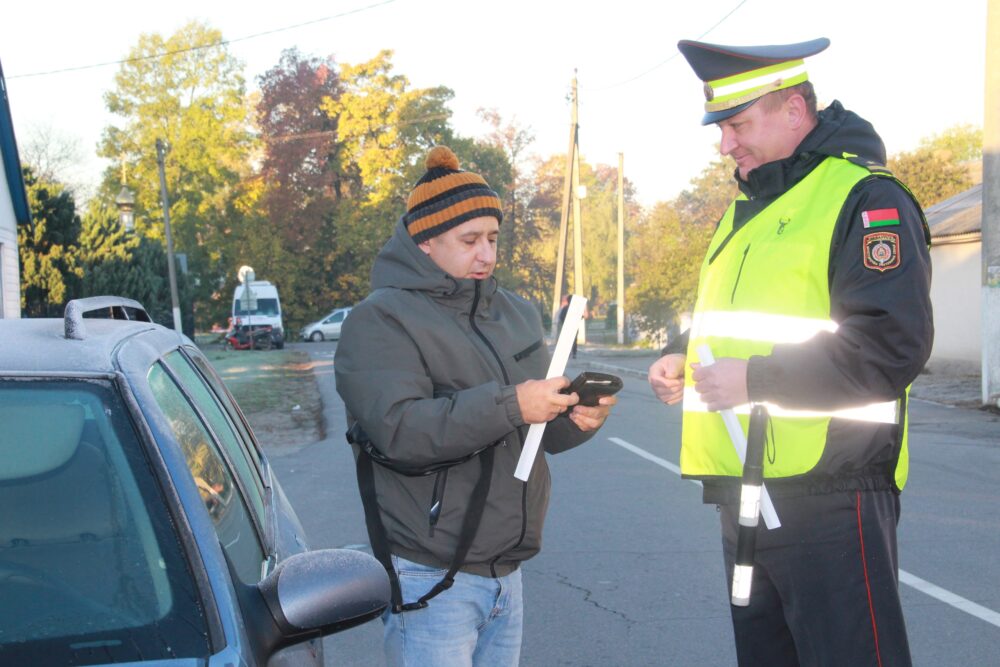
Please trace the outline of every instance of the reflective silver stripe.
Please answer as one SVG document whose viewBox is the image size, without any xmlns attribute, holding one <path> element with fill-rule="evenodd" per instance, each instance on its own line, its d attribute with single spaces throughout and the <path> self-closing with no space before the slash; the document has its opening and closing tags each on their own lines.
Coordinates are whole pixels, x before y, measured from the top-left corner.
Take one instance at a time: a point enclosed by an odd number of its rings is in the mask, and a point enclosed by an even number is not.
<svg viewBox="0 0 1000 667">
<path fill-rule="evenodd" d="M 750 311 L 707 311 L 694 314 L 691 329 L 691 338 L 712 337 L 720 337 L 774 343 L 800 343 L 808 340 L 821 331 L 836 332 L 838 324 L 828 319 L 810 318 Z"/>
<path fill-rule="evenodd" d="M 762 403 L 767 407 L 771 417 L 794 418 L 834 418 L 875 423 L 898 424 L 898 401 L 894 400 L 832 411 L 812 410 L 798 410 L 785 408 L 769 402 Z M 685 387 L 684 394 L 683 411 L 688 412 L 709 412 L 708 408 L 693 387 Z M 737 414 L 749 415 L 752 407 L 748 403 L 733 408 Z"/>
</svg>

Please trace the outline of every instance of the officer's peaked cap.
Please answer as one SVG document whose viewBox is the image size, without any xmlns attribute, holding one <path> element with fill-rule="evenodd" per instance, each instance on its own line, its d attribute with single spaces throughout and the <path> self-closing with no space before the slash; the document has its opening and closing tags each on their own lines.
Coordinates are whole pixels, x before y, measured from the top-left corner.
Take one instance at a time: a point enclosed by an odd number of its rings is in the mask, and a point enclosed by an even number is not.
<svg viewBox="0 0 1000 667">
<path fill-rule="evenodd" d="M 819 38 L 810 41 L 792 44 L 760 46 L 727 46 L 681 39 L 677 46 L 698 77 L 705 83 L 706 113 L 702 120 L 703 125 L 719 122 L 745 109 L 767 93 L 793 86 L 808 80 L 803 59 L 823 51 L 831 44 L 827 38 Z"/>
</svg>

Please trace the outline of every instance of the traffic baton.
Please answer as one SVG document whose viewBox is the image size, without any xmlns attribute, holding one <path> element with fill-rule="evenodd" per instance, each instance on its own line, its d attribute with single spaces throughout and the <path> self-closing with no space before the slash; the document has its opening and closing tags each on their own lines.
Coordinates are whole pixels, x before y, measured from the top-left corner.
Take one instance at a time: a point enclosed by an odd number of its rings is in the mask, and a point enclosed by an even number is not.
<svg viewBox="0 0 1000 667">
<path fill-rule="evenodd" d="M 732 605 L 744 607 L 749 605 L 750 600 L 757 527 L 760 518 L 763 475 L 764 445 L 768 415 L 766 407 L 762 405 L 755 405 L 751 412 L 748 429 L 746 453 L 743 470 L 738 523 L 738 533 L 731 599 Z"/>
</svg>

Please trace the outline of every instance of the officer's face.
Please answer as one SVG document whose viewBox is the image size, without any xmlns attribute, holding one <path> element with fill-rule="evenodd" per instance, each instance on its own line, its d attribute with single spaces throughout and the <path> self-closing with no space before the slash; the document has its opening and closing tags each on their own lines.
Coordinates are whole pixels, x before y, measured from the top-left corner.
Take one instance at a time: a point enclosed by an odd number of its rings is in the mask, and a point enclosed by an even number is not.
<svg viewBox="0 0 1000 667">
<path fill-rule="evenodd" d="M 720 152 L 731 157 L 736 161 L 740 177 L 746 181 L 749 172 L 764 164 L 789 157 L 793 153 L 801 138 L 800 133 L 796 131 L 799 126 L 797 109 L 790 108 L 789 102 L 785 101 L 776 109 L 770 111 L 759 101 L 743 111 L 718 123 L 721 133 Z"/>
<path fill-rule="evenodd" d="M 485 216 L 470 220 L 424 242 L 418 245 L 440 268 L 455 278 L 485 279 L 492 275 L 496 261 L 496 248 L 499 231 L 499 222 L 495 217 Z"/>
</svg>

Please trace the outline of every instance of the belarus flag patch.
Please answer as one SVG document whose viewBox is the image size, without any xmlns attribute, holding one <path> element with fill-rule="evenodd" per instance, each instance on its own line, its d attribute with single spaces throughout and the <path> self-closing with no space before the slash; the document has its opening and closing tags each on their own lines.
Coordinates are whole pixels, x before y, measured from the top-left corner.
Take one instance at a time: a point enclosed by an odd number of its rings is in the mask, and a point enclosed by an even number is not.
<svg viewBox="0 0 1000 667">
<path fill-rule="evenodd" d="M 895 208 L 881 209 L 862 211 L 862 217 L 864 228 L 874 228 L 892 226 L 897 226 L 900 224 L 898 210 Z"/>
</svg>

